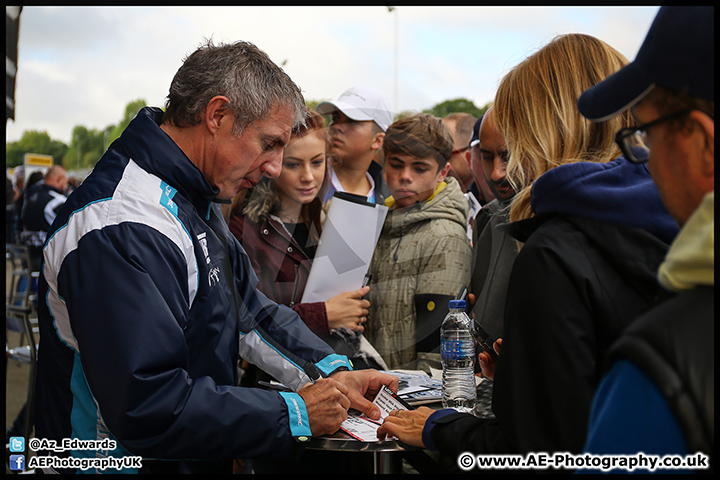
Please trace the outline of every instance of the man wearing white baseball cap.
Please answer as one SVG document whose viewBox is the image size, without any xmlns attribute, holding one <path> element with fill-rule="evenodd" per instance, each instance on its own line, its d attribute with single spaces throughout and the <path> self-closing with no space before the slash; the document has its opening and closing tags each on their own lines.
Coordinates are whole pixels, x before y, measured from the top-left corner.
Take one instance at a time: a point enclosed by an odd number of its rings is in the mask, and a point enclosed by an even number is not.
<svg viewBox="0 0 720 480">
<path fill-rule="evenodd" d="M 393 114 L 388 102 L 381 92 L 374 88 L 362 85 L 354 85 L 341 94 L 337 101 L 320 103 L 315 109 L 318 113 L 332 117 L 329 127 L 329 171 L 331 182 L 325 200 L 329 199 L 335 191 L 347 192 L 365 197 L 369 202 L 382 204 L 389 193 L 382 176 L 382 166 L 373 160 L 376 152 L 382 147 L 385 131 L 393 121 Z"/>
<path fill-rule="evenodd" d="M 634 61 L 581 95 L 578 101 L 578 109 L 587 119 L 602 122 L 630 109 L 638 125 L 618 131 L 616 141 L 629 161 L 646 164 L 669 212 L 682 227 L 658 270 L 658 281 L 673 295 L 633 321 L 610 351 L 611 369 L 599 387 L 594 402 L 585 451 L 595 454 L 685 455 L 682 465 L 674 465 L 670 473 L 684 473 L 689 470 L 706 473 L 713 471 L 714 432 L 714 7 L 661 7 Z"/>
</svg>

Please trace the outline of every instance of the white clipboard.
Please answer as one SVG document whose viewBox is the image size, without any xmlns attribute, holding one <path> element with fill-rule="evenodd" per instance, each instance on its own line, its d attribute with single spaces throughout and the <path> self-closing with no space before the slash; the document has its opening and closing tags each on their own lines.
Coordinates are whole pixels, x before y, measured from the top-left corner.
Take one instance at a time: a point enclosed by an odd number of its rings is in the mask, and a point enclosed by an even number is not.
<svg viewBox="0 0 720 480">
<path fill-rule="evenodd" d="M 323 229 L 302 298 L 302 303 L 324 302 L 341 293 L 356 290 L 361 287 L 369 266 L 387 214 L 388 207 L 368 202 L 362 197 L 342 192 L 335 192 L 329 207 Z"/>
</svg>

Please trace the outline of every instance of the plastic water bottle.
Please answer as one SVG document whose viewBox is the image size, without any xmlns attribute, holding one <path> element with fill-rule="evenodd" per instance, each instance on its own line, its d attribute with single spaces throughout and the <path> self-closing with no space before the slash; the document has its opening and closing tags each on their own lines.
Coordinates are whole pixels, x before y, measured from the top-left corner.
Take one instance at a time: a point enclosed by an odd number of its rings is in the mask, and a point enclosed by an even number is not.
<svg viewBox="0 0 720 480">
<path fill-rule="evenodd" d="M 450 300 L 449 305 L 449 312 L 441 326 L 441 360 L 443 369 L 442 382 L 442 403 L 444 408 L 453 408 L 461 412 L 474 414 L 476 400 L 476 387 L 474 371 L 475 352 L 474 339 L 471 332 L 472 326 L 472 321 L 465 312 L 466 306 L 465 300 Z"/>
</svg>

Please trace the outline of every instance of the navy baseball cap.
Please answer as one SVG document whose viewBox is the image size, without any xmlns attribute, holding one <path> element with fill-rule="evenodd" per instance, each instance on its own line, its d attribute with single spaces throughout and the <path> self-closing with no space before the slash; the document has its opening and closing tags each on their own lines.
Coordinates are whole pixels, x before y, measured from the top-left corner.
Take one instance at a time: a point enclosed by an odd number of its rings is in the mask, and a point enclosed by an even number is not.
<svg viewBox="0 0 720 480">
<path fill-rule="evenodd" d="M 714 101 L 714 7 L 661 7 L 658 12 L 634 61 L 596 85 L 587 90 L 580 96 L 577 104 L 581 114 L 590 120 L 605 121 L 632 107 L 657 85 L 704 100 Z"/>
<path fill-rule="evenodd" d="M 484 115 L 481 115 L 474 124 L 470 141 L 469 146 L 472 147 L 479 143 L 479 132 L 482 121 Z"/>
</svg>

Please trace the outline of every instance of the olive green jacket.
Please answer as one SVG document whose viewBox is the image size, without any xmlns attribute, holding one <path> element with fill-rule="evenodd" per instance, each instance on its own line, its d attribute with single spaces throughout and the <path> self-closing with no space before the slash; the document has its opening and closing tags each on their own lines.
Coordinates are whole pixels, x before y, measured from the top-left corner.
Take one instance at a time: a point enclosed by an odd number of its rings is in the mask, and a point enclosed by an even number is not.
<svg viewBox="0 0 720 480">
<path fill-rule="evenodd" d="M 440 183 L 433 194 L 427 201 L 399 209 L 394 208 L 395 202 L 391 196 L 384 203 L 390 207 L 369 270 L 372 277 L 371 289 L 367 297 L 371 304 L 365 331 L 366 337 L 382 356 L 390 369 L 405 368 L 413 369 L 420 368 L 415 348 L 416 336 L 415 295 L 434 294 L 454 297 L 470 280 L 472 252 L 466 231 L 467 202 L 455 178 L 448 178 Z M 447 313 L 447 305 L 430 305 L 428 309 L 438 308 Z M 435 366 L 439 368 L 439 353 L 436 359 Z"/>
</svg>

